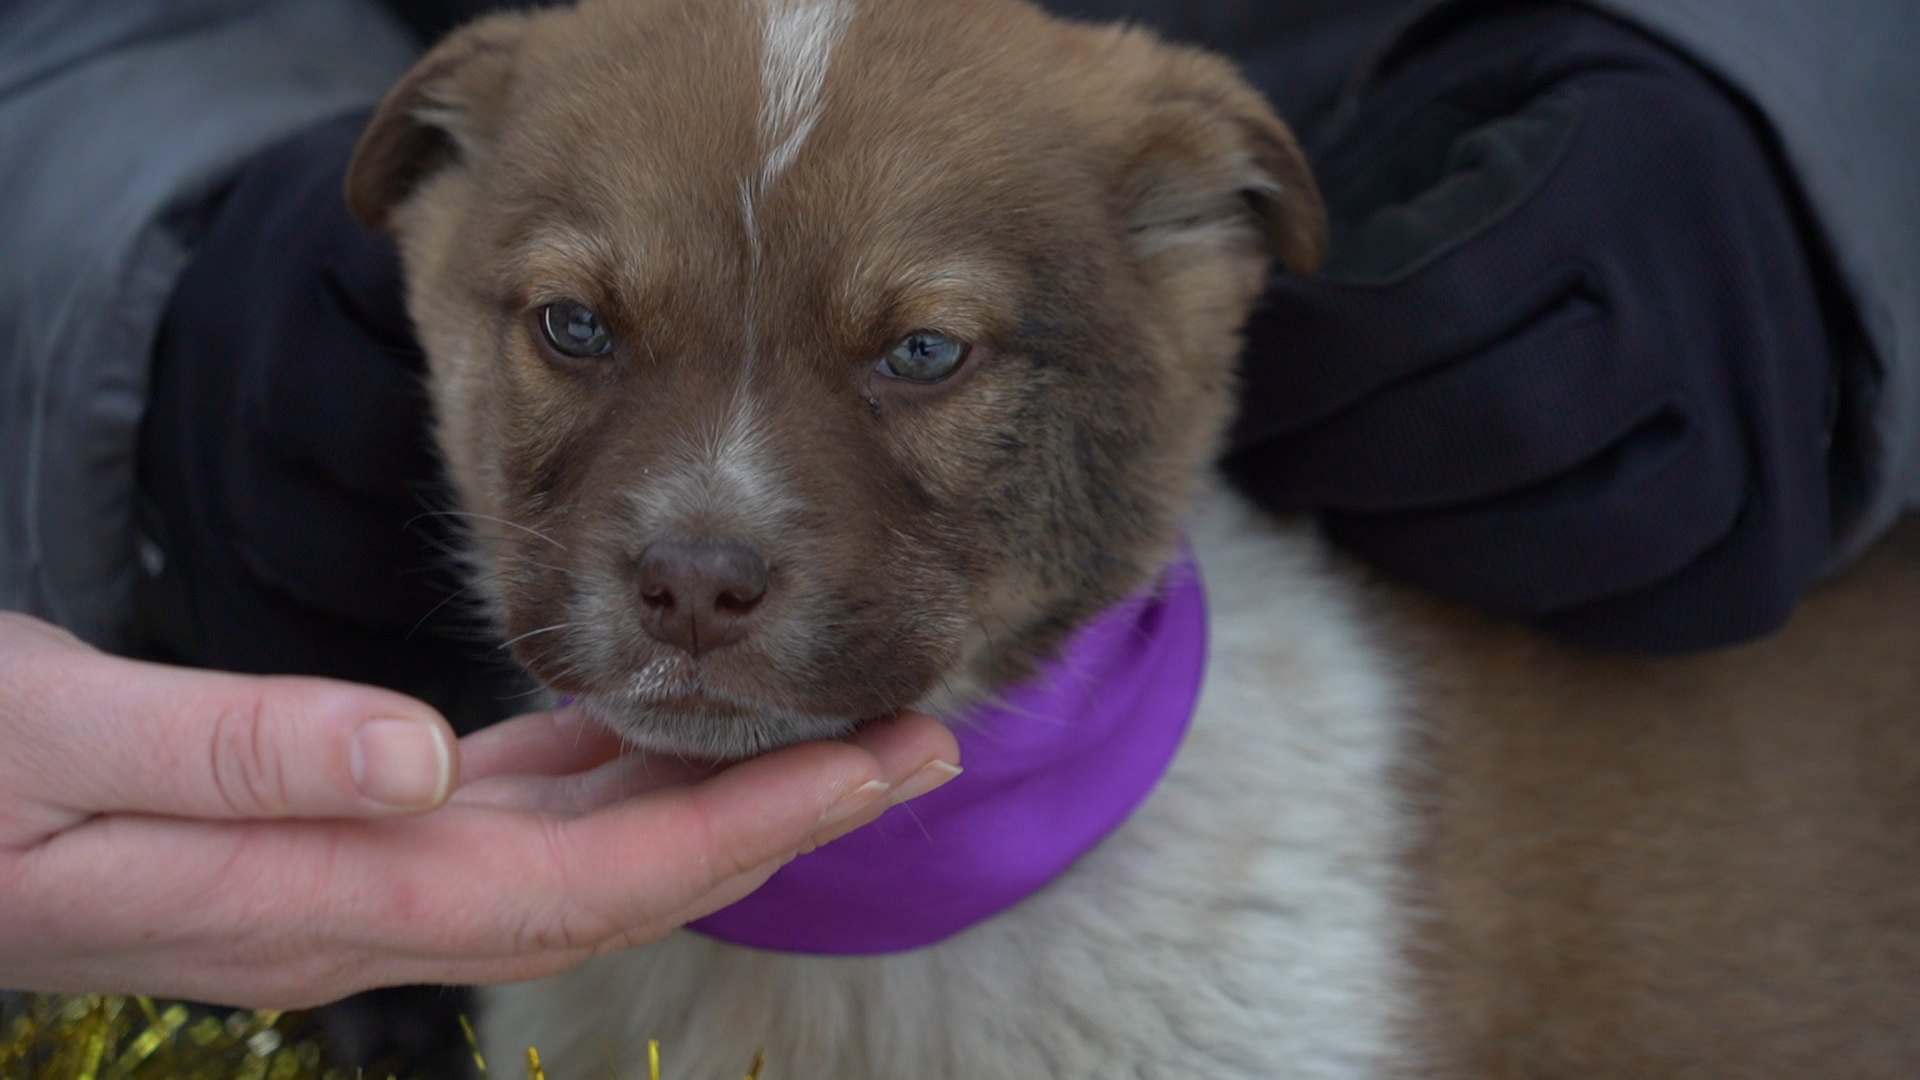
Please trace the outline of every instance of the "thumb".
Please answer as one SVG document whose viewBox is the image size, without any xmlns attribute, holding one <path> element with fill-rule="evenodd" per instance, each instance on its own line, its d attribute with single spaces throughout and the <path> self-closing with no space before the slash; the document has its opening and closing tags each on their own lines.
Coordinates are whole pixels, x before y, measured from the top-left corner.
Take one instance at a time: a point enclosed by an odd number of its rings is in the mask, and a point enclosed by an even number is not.
<svg viewBox="0 0 1920 1080">
<path fill-rule="evenodd" d="M 419 701 L 389 691 L 317 678 L 257 677 L 175 668 L 111 657 L 69 639 L 20 632 L 23 619 L 11 618 L 0 625 L 0 732 L 8 747 L 0 771 L 19 770 L 13 790 L 34 792 L 45 808 L 76 814 L 134 812 L 206 819 L 383 816 L 429 810 L 443 802 L 457 781 L 456 739 L 445 719 Z"/>
</svg>

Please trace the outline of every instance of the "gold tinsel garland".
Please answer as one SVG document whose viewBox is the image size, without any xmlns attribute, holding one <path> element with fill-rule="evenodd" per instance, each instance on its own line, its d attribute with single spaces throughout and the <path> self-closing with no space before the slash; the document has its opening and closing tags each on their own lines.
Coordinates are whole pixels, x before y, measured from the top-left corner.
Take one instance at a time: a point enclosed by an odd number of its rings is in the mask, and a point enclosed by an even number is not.
<svg viewBox="0 0 1920 1080">
<path fill-rule="evenodd" d="M 31 995 L 7 1017 L 0 1035 L 0 1080 L 367 1080 L 327 1063 L 321 1043 L 306 1036 L 312 1026 L 301 1013 L 235 1012 L 224 1017 L 180 1004 L 157 1004 L 148 998 L 113 995 Z M 472 1029 L 463 1016 L 460 1022 L 483 1080 L 489 1075 Z M 527 1080 L 548 1080 L 536 1049 L 527 1049 Z M 662 1080 L 659 1042 L 649 1043 L 650 1080 Z M 759 1080 L 763 1059 L 757 1053 L 745 1080 Z"/>
<path fill-rule="evenodd" d="M 319 1043 L 304 1036 L 309 1027 L 299 1016 L 273 1012 L 236 1012 L 224 1017 L 180 1004 L 158 1005 L 148 998 L 113 995 L 32 995 L 8 1018 L 0 1039 L 0 1080 L 352 1080 L 351 1073 L 327 1067 Z"/>
</svg>

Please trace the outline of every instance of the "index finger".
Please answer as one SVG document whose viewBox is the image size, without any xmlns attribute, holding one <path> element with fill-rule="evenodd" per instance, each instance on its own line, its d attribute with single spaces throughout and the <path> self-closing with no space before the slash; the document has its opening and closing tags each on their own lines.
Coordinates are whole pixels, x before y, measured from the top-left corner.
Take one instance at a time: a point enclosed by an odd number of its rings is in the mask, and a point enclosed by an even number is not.
<svg viewBox="0 0 1920 1080">
<path fill-rule="evenodd" d="M 502 775 L 553 776 L 591 769 L 620 755 L 624 747 L 621 738 L 573 705 L 542 712 L 524 715 L 498 723 L 459 740 L 460 774 L 467 783 Z"/>
<path fill-rule="evenodd" d="M 514 719 L 462 742 L 462 776 L 467 779 L 453 797 L 456 804 L 478 804 L 576 816 L 652 790 L 697 782 L 722 770 L 723 763 L 699 762 L 622 746 L 618 738 L 582 714 L 559 711 Z M 895 802 L 918 797 L 956 775 L 957 743 L 945 726 L 922 714 L 905 713 L 868 725 L 844 740 L 879 759 L 884 780 L 895 787 Z"/>
</svg>

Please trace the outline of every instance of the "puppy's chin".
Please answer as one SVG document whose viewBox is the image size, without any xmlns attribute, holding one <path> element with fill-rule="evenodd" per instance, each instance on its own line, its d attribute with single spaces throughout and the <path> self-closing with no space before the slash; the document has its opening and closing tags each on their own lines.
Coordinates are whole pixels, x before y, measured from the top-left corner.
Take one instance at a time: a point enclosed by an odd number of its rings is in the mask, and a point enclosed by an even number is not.
<svg viewBox="0 0 1920 1080">
<path fill-rule="evenodd" d="M 795 743 L 838 738 L 854 732 L 872 718 L 811 715 L 773 708 L 757 708 L 704 698 L 654 698 L 633 694 L 587 694 L 578 699 L 586 714 L 640 750 L 702 760 L 725 761 L 744 759 Z"/>
</svg>

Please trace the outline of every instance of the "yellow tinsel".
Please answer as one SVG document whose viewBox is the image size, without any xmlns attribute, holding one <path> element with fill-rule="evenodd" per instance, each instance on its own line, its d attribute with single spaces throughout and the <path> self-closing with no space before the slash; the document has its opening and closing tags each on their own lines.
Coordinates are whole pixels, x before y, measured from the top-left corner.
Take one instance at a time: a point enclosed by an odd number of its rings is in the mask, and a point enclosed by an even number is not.
<svg viewBox="0 0 1920 1080">
<path fill-rule="evenodd" d="M 662 1080 L 661 1053 L 659 1040 L 648 1040 L 649 1080 Z M 528 1047 L 526 1051 L 528 1080 L 547 1080 L 537 1048 Z M 478 1050 L 476 1037 L 470 1024 L 463 1016 L 460 1022 L 474 1053 L 476 1063 L 484 1080 L 488 1075 L 485 1062 Z M 757 1051 L 744 1080 L 760 1080 L 764 1057 L 763 1051 Z"/>
<path fill-rule="evenodd" d="M 221 1017 L 180 1004 L 158 1005 L 148 998 L 113 995 L 33 996 L 13 1010 L 0 1037 L 0 1080 L 352 1080 L 343 1070 L 326 1068 L 319 1043 L 303 1037 L 307 1026 L 302 1019 L 275 1012 L 241 1012 Z"/>
<path fill-rule="evenodd" d="M 307 1035 L 312 1025 L 303 1015 L 274 1012 L 237 1012 L 223 1016 L 177 1004 L 159 1005 L 147 998 L 112 995 L 31 995 L 7 1014 L 0 1035 L 0 1080 L 370 1080 L 328 1063 L 321 1043 Z M 471 1026 L 464 1016 L 459 1020 L 482 1079 L 489 1075 Z M 536 1048 L 529 1047 L 526 1053 L 527 1080 L 548 1080 Z M 649 1080 L 662 1080 L 660 1043 L 649 1041 Z M 760 1080 L 764 1057 L 757 1052 L 745 1080 Z"/>
</svg>

